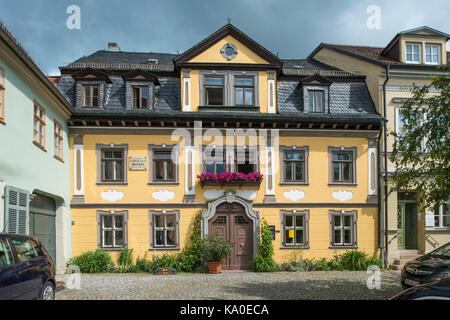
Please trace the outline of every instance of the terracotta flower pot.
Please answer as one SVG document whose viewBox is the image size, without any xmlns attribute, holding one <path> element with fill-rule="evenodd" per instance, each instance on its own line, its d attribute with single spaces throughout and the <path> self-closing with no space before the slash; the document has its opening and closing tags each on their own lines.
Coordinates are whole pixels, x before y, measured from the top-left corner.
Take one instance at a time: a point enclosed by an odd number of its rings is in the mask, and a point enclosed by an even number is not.
<svg viewBox="0 0 450 320">
<path fill-rule="evenodd" d="M 206 263 L 208 264 L 209 273 L 213 274 L 217 274 L 221 273 L 222 269 L 222 262 L 210 262 Z"/>
</svg>

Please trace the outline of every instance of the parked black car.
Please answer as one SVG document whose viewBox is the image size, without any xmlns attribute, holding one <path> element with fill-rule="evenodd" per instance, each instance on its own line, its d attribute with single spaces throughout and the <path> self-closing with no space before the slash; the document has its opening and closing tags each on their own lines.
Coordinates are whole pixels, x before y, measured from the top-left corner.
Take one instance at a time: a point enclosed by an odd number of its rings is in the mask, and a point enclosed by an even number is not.
<svg viewBox="0 0 450 320">
<path fill-rule="evenodd" d="M 404 289 L 441 280 L 450 277 L 450 242 L 445 245 L 427 254 L 407 263 L 402 270 L 401 279 L 401 284 Z"/>
<path fill-rule="evenodd" d="M 54 262 L 42 244 L 38 239 L 28 236 L 9 234 L 0 234 L 0 300 L 13 300 L 11 299 L 24 300 L 38 299 L 45 300 L 53 300 L 55 295 L 55 266 Z"/>
<path fill-rule="evenodd" d="M 450 277 L 445 278 L 445 279 L 435 282 L 410 288 L 406 290 L 391 298 L 390 300 L 441 300 L 450 301 Z"/>
</svg>

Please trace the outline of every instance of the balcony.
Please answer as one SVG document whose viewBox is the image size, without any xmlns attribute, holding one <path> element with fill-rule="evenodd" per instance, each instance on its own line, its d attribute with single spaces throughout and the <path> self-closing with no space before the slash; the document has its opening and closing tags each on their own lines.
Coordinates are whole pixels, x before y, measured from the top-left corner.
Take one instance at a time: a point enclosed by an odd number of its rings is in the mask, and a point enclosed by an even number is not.
<svg viewBox="0 0 450 320">
<path fill-rule="evenodd" d="M 219 186 L 222 188 L 225 186 L 234 186 L 238 187 L 247 186 L 259 187 L 259 186 L 263 180 L 263 175 L 258 172 L 245 173 L 239 172 L 225 172 L 216 174 L 210 173 L 204 173 L 197 176 L 197 177 L 202 188 L 205 186 Z"/>
</svg>

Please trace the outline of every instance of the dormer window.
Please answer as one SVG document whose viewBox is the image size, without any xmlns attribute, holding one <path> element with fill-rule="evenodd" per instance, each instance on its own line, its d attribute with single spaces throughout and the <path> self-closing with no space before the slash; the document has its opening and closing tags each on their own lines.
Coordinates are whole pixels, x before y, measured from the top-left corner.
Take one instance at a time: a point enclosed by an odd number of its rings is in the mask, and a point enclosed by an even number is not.
<svg viewBox="0 0 450 320">
<path fill-rule="evenodd" d="M 324 112 L 324 103 L 325 99 L 324 97 L 325 93 L 324 91 L 314 90 L 308 90 L 309 100 L 309 112 L 315 112 L 320 113 Z"/>
<path fill-rule="evenodd" d="M 224 78 L 221 76 L 206 76 L 205 79 L 205 86 L 204 84 L 205 92 L 205 101 L 207 106 L 224 106 Z"/>
<path fill-rule="evenodd" d="M 83 85 L 82 88 L 82 103 L 83 103 L 82 107 L 99 107 L 100 103 L 100 86 L 98 85 Z"/>
<path fill-rule="evenodd" d="M 414 63 L 419 64 L 421 60 L 420 53 L 420 45 L 418 44 L 406 44 L 406 62 L 409 63 Z"/>
<path fill-rule="evenodd" d="M 133 97 L 132 98 L 133 104 L 133 108 L 148 108 L 149 96 L 149 87 L 147 86 L 133 86 L 132 89 L 132 93 Z"/>
<path fill-rule="evenodd" d="M 425 59 L 426 64 L 439 64 L 440 58 L 440 46 L 438 45 L 426 45 L 425 50 L 425 55 L 426 61 Z"/>
</svg>

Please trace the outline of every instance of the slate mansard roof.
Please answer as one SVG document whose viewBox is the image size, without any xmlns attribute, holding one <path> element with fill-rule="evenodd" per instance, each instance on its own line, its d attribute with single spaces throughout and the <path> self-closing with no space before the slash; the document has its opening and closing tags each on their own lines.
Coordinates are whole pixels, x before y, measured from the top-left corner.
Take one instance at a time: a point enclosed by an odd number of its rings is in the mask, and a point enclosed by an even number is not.
<svg viewBox="0 0 450 320">
<path fill-rule="evenodd" d="M 352 74 L 322 63 L 313 59 L 285 59 L 283 63 L 283 68 L 278 78 L 277 87 L 278 114 L 284 114 L 296 117 L 317 117 L 332 118 L 336 116 L 353 118 L 366 117 L 375 119 L 379 118 L 365 83 L 365 77 L 360 75 Z M 175 55 L 168 54 L 112 52 L 98 51 L 92 55 L 79 59 L 73 63 L 100 63 L 104 64 L 117 63 L 144 63 L 150 59 L 158 59 L 158 63 L 152 63 L 153 70 L 157 75 L 160 86 L 156 86 L 154 104 L 151 109 L 139 110 L 126 109 L 126 98 L 125 81 L 117 70 L 113 72 L 100 68 L 104 72 L 108 73 L 111 84 L 105 84 L 105 92 L 104 105 L 97 109 L 76 107 L 76 81 L 66 67 L 62 68 L 63 74 L 59 81 L 58 88 L 64 96 L 74 107 L 76 115 L 112 114 L 150 116 L 168 112 L 174 114 L 181 113 L 181 92 L 179 75 L 173 72 L 173 64 L 169 65 Z M 319 74 L 332 82 L 330 89 L 330 110 L 321 115 L 304 113 L 302 90 L 298 88 L 300 81 L 314 74 Z M 161 65 L 170 66 L 171 68 L 163 71 L 157 68 Z"/>
</svg>

